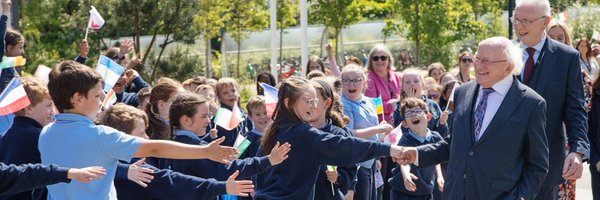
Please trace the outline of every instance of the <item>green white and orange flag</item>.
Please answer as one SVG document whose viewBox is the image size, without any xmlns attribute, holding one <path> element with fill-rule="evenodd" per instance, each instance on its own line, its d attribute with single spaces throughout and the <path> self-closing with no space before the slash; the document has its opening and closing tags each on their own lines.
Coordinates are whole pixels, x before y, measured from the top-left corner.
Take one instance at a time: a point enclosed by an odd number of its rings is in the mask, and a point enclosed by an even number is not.
<svg viewBox="0 0 600 200">
<path fill-rule="evenodd" d="M 237 148 L 237 149 L 239 153 L 238 158 L 239 158 L 251 144 L 251 142 L 245 137 L 241 134 L 239 132 L 234 143 L 234 145 L 233 147 Z"/>
<path fill-rule="evenodd" d="M 26 59 L 21 56 L 16 56 L 18 57 L 4 57 L 2 58 L 2 62 L 0 62 L 0 69 L 4 69 L 18 66 L 22 66 L 26 64 Z"/>
<path fill-rule="evenodd" d="M 242 121 L 243 119 L 243 115 L 236 102 L 233 107 L 231 111 L 225 108 L 220 107 L 216 112 L 215 117 L 215 124 L 227 130 L 232 130 L 238 126 Z"/>
</svg>

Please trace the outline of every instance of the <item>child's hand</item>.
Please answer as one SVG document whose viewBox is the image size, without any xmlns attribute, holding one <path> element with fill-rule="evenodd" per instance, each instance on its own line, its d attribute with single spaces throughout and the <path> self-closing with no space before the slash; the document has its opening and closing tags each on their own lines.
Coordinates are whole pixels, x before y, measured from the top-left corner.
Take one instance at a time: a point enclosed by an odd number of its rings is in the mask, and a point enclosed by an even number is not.
<svg viewBox="0 0 600 200">
<path fill-rule="evenodd" d="M 131 69 L 140 64 L 141 64 L 141 62 L 140 58 L 136 57 L 133 57 L 130 61 L 127 66 L 127 69 Z"/>
<path fill-rule="evenodd" d="M 449 112 L 448 111 L 444 111 L 441 116 L 439 120 L 439 124 L 442 125 L 446 125 L 447 123 L 447 121 L 449 116 Z"/>
<path fill-rule="evenodd" d="M 124 55 L 133 50 L 133 44 L 134 44 L 133 40 L 128 39 L 130 40 L 125 40 L 121 42 L 120 46 L 120 50 L 119 53 L 123 55 Z"/>
<path fill-rule="evenodd" d="M 443 191 L 445 181 L 443 177 L 437 177 L 436 181 L 439 189 L 442 193 Z"/>
<path fill-rule="evenodd" d="M 209 135 L 212 139 L 214 139 L 218 137 L 218 131 L 215 127 L 214 129 L 211 129 Z"/>
<path fill-rule="evenodd" d="M 86 58 L 87 58 L 89 51 L 89 44 L 87 40 L 85 39 L 81 40 L 81 41 L 79 45 L 79 53 L 81 57 Z"/>
<path fill-rule="evenodd" d="M 393 126 L 384 121 L 385 122 L 383 122 L 378 126 L 379 128 L 379 132 L 385 135 L 389 134 L 393 129 Z"/>
<path fill-rule="evenodd" d="M 77 180 L 77 181 L 86 183 L 92 181 L 92 179 L 99 179 L 106 175 L 106 171 L 103 167 L 99 166 L 92 166 L 94 167 L 78 168 L 70 168 L 67 173 L 67 178 L 73 180 Z"/>
<path fill-rule="evenodd" d="M 271 152 L 268 156 L 269 162 L 270 160 L 271 165 L 275 165 L 279 164 L 288 158 L 287 152 L 288 153 L 291 149 L 291 144 L 287 143 L 287 142 L 282 145 L 281 146 L 279 142 L 277 142 L 273 148 Z"/>
<path fill-rule="evenodd" d="M 344 195 L 344 200 L 353 200 L 354 198 L 354 194 L 355 192 L 351 190 L 348 190 L 345 196 Z"/>
<path fill-rule="evenodd" d="M 254 186 L 250 180 L 245 180 L 237 181 L 235 180 L 239 174 L 239 171 L 236 170 L 227 180 L 226 185 L 226 190 L 227 194 L 228 194 L 245 197 L 249 196 L 250 193 L 254 192 Z"/>
<path fill-rule="evenodd" d="M 411 180 L 418 180 L 418 176 L 417 178 L 414 174 L 411 173 L 407 173 L 409 174 L 409 177 L 404 176 L 404 181 L 405 189 L 412 192 L 415 192 L 417 188 L 416 189 L 416 184 Z"/>
<path fill-rule="evenodd" d="M 147 187 L 147 183 L 148 184 L 152 181 L 154 177 L 153 176 L 154 171 L 148 168 L 142 167 L 142 165 L 145 161 L 145 158 L 142 159 L 130 165 L 127 176 L 129 180 L 130 180 L 143 187 Z"/>
<path fill-rule="evenodd" d="M 222 137 L 204 146 L 207 159 L 213 160 L 213 161 L 221 163 L 228 165 L 230 165 L 232 159 L 236 159 L 239 153 L 237 149 L 233 147 L 226 146 L 222 146 L 220 145 L 225 139 L 225 137 Z"/>
<path fill-rule="evenodd" d="M 325 172 L 327 176 L 327 180 L 332 183 L 336 183 L 337 182 L 338 174 L 337 170 L 332 171 L 326 170 Z"/>
<path fill-rule="evenodd" d="M 131 83 L 134 79 L 140 76 L 138 72 L 136 70 L 132 69 L 127 69 L 125 72 L 126 80 L 127 84 Z"/>
<path fill-rule="evenodd" d="M 328 43 L 326 46 L 326 50 L 329 52 L 332 52 L 333 48 L 332 47 L 332 43 Z"/>
</svg>

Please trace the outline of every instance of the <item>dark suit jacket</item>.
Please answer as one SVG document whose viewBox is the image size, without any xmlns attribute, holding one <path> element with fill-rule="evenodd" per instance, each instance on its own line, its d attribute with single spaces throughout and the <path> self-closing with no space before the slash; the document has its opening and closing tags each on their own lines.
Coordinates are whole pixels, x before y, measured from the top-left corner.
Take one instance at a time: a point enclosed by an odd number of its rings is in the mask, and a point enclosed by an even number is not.
<svg viewBox="0 0 600 200">
<path fill-rule="evenodd" d="M 548 38 L 546 39 L 547 47 L 543 54 L 542 62 L 537 65 L 531 81 L 527 85 L 543 97 L 546 102 L 548 110 L 546 114 L 546 131 L 549 147 L 550 163 L 550 167 L 548 175 L 544 182 L 543 187 L 547 187 L 556 186 L 565 181 L 562 177 L 563 166 L 566 155 L 566 142 L 571 146 L 569 152 L 577 152 L 582 153 L 585 157 L 589 157 L 589 144 L 587 136 L 587 114 L 584 107 L 584 97 L 579 54 L 576 50 L 561 43 Z M 565 127 L 567 135 L 565 138 Z"/>
<path fill-rule="evenodd" d="M 474 82 L 470 82 L 456 89 L 454 119 L 451 123 L 453 128 L 449 136 L 444 140 L 437 143 L 418 147 L 419 167 L 428 166 L 449 160 L 448 166 L 445 176 L 443 199 L 465 199 L 469 200 L 482 199 L 490 200 L 495 199 L 518 199 L 522 197 L 533 200 L 548 171 L 548 147 L 544 128 L 545 123 L 546 103 L 536 92 L 514 79 L 512 84 L 495 115 L 478 142 L 474 142 L 474 112 L 479 85 Z"/>
</svg>

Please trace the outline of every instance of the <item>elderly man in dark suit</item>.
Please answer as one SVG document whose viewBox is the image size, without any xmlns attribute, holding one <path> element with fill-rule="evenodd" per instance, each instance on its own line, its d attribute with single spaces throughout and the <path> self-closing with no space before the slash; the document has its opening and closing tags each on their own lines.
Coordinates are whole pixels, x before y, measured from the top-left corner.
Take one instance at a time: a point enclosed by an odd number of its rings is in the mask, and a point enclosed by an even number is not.
<svg viewBox="0 0 600 200">
<path fill-rule="evenodd" d="M 454 117 L 450 134 L 446 139 L 437 143 L 413 148 L 408 147 L 403 150 L 403 160 L 396 160 L 401 164 L 414 163 L 421 167 L 432 165 L 448 160 L 449 161 L 445 179 L 443 199 L 471 200 L 490 199 L 534 199 L 548 171 L 549 165 L 548 144 L 545 132 L 546 116 L 546 103 L 540 95 L 517 80 L 512 74 L 519 72 L 522 65 L 522 53 L 518 47 L 505 37 L 493 37 L 480 42 L 475 59 L 476 82 L 472 81 L 456 89 Z"/>
<path fill-rule="evenodd" d="M 549 144 L 550 166 L 548 175 L 544 182 L 537 198 L 541 200 L 548 200 L 557 199 L 558 185 L 568 179 L 580 179 L 583 170 L 582 159 L 589 156 L 589 143 L 586 136 L 587 130 L 587 116 L 584 106 L 584 97 L 579 54 L 575 49 L 553 40 L 548 37 L 545 30 L 551 19 L 550 6 L 548 0 L 518 0 L 516 3 L 515 16 L 511 19 L 514 24 L 514 28 L 523 50 L 523 59 L 525 66 L 519 78 L 525 84 L 533 89 L 545 99 L 548 109 L 546 116 L 546 133 Z M 567 155 L 565 143 L 569 145 L 569 150 Z"/>
</svg>

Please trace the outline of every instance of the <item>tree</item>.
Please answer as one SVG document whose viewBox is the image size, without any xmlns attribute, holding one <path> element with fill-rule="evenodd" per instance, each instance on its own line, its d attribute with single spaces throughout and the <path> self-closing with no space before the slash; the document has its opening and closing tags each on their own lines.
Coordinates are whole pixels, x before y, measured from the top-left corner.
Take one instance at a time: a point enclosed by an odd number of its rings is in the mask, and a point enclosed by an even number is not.
<svg viewBox="0 0 600 200">
<path fill-rule="evenodd" d="M 200 7 L 199 12 L 194 16 L 194 21 L 196 25 L 202 33 L 202 37 L 206 43 L 205 53 L 206 59 L 206 77 L 211 77 L 213 72 L 212 68 L 211 39 L 221 35 L 221 31 L 225 26 L 226 22 L 231 19 L 231 13 L 228 12 L 228 8 L 230 7 L 229 1 L 213 0 L 198 0 Z"/>
<path fill-rule="evenodd" d="M 327 30 L 332 29 L 333 33 L 333 37 L 337 43 L 342 29 L 359 21 L 363 19 L 362 13 L 358 3 L 354 0 L 313 0 L 310 5 L 309 10 L 309 21 L 323 24 Z M 338 46 L 340 45 L 335 45 L 335 54 L 338 55 Z"/>
<path fill-rule="evenodd" d="M 233 39 L 236 41 L 238 49 L 237 48 L 237 52 L 236 77 L 242 77 L 240 70 L 240 62 L 241 44 L 242 40 L 246 38 L 251 31 L 261 30 L 268 26 L 269 21 L 268 20 L 269 15 L 266 3 L 266 1 L 258 0 L 229 0 L 231 5 L 233 5 L 229 11 L 231 15 L 230 21 L 226 26 L 226 31 L 230 33 Z"/>
</svg>

